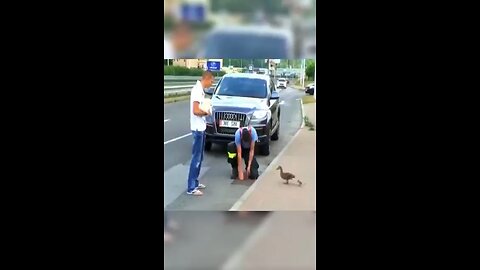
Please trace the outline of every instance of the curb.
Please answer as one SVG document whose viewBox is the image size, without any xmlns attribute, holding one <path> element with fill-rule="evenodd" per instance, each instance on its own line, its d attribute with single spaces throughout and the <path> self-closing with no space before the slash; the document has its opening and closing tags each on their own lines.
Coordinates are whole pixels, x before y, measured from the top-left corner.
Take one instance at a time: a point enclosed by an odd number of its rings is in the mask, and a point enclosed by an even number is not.
<svg viewBox="0 0 480 270">
<path fill-rule="evenodd" d="M 243 204 L 253 191 L 258 184 L 264 177 L 269 172 L 270 172 L 279 159 L 289 147 L 291 144 L 300 133 L 305 125 L 303 103 L 301 99 L 300 98 L 302 117 L 302 124 L 298 131 L 295 134 L 287 144 L 277 156 L 272 160 L 263 173 L 259 177 L 235 203 L 229 210 L 230 211 L 239 211 L 240 206 Z"/>
<path fill-rule="evenodd" d="M 303 129 L 305 125 L 305 117 L 304 108 L 303 101 L 300 97 L 301 108 L 302 118 L 302 122 L 301 129 Z"/>
</svg>

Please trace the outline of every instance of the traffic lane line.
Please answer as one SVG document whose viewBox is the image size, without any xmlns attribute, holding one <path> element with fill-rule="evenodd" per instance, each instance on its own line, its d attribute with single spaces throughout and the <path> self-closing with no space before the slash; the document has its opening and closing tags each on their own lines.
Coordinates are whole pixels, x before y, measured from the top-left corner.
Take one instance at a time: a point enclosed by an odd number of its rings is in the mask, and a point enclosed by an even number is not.
<svg viewBox="0 0 480 270">
<path fill-rule="evenodd" d="M 170 121 L 170 119 L 166 119 L 165 118 L 164 123 Z"/>
<path fill-rule="evenodd" d="M 164 141 L 164 145 L 168 144 L 169 143 L 174 142 L 181 139 L 189 136 L 193 134 L 192 133 L 188 133 L 188 134 L 183 135 L 179 137 L 169 140 L 165 142 Z"/>
</svg>

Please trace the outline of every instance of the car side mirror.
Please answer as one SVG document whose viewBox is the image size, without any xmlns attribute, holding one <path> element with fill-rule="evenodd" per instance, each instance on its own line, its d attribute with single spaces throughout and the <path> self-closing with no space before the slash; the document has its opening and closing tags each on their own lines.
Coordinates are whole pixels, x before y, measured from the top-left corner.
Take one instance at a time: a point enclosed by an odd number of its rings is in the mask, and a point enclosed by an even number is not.
<svg viewBox="0 0 480 270">
<path fill-rule="evenodd" d="M 213 95 L 214 91 L 214 88 L 210 87 L 212 88 L 205 89 L 204 92 L 205 94 L 209 95 Z"/>
<path fill-rule="evenodd" d="M 277 91 L 273 91 L 275 92 L 272 92 L 270 99 L 279 99 L 279 93 Z"/>
</svg>

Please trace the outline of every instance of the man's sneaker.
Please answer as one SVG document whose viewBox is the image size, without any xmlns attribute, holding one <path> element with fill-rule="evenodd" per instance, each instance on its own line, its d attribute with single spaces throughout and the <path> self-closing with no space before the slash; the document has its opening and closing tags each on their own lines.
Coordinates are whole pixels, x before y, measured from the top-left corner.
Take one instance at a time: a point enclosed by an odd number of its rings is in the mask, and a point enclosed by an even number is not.
<svg viewBox="0 0 480 270">
<path fill-rule="evenodd" d="M 204 189 L 207 187 L 203 184 L 199 184 L 196 188 L 197 189 Z"/>
<path fill-rule="evenodd" d="M 187 193 L 189 195 L 200 196 L 204 194 L 200 191 L 201 190 L 196 189 L 190 192 L 188 190 Z"/>
</svg>

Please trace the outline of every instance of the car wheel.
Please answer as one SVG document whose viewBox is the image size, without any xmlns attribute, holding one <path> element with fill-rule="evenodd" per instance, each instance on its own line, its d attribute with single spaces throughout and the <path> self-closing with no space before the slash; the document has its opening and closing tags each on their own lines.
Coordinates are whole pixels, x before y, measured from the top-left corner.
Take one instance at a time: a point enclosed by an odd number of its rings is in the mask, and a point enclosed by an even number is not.
<svg viewBox="0 0 480 270">
<path fill-rule="evenodd" d="M 264 145 L 260 145 L 259 150 L 260 150 L 260 154 L 264 156 L 268 156 L 270 153 L 269 145 L 270 141 L 271 133 L 271 128 L 267 131 L 269 132 L 269 136 L 267 136 L 267 140 Z M 270 124 L 271 126 L 271 123 Z"/>
<path fill-rule="evenodd" d="M 278 121 L 277 128 L 275 132 L 271 137 L 271 139 L 275 141 L 279 139 L 280 123 L 280 117 L 278 117 Z"/>
<path fill-rule="evenodd" d="M 205 151 L 210 151 L 212 147 L 212 142 L 207 142 L 209 141 L 205 142 Z"/>
</svg>

